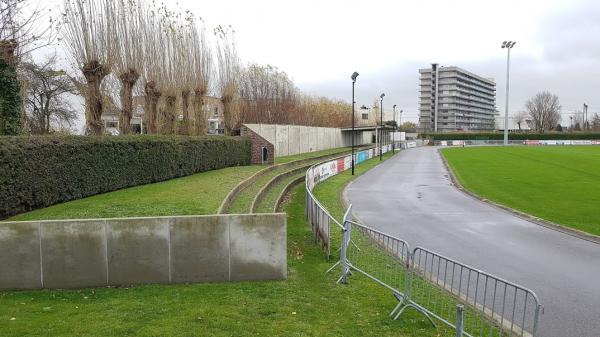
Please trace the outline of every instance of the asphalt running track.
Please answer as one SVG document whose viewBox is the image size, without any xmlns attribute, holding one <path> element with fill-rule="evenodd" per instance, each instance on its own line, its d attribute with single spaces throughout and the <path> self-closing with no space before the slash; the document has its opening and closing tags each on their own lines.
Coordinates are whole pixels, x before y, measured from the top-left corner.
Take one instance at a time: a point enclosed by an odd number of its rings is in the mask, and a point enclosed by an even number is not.
<svg viewBox="0 0 600 337">
<path fill-rule="evenodd" d="M 531 289 L 538 295 L 546 311 L 541 315 L 539 337 L 600 337 L 600 245 L 526 221 L 508 212 L 471 197 L 453 186 L 436 147 L 421 147 L 403 151 L 355 180 L 345 190 L 345 197 L 353 206 L 354 213 L 364 224 L 407 241 L 411 247 L 421 246 Z"/>
</svg>

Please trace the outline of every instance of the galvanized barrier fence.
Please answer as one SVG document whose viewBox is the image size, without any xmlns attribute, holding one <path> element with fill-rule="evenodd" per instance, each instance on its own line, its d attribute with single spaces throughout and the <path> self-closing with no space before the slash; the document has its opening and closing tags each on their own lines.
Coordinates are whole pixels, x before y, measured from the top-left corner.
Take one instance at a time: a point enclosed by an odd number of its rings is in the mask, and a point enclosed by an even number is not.
<svg viewBox="0 0 600 337">
<path fill-rule="evenodd" d="M 390 290 L 399 301 L 398 305 L 393 309 L 390 315 L 396 320 L 408 309 L 414 309 L 422 313 L 435 325 L 434 319 L 443 323 L 454 329 L 460 329 L 463 336 L 536 336 L 540 314 L 543 309 L 535 293 L 528 289 L 421 247 L 417 247 L 411 251 L 407 242 L 350 220 L 351 208 L 349 208 L 343 222 L 340 262 L 343 268 L 340 282 L 346 282 L 351 271 L 359 272 Z M 462 306 L 458 315 L 458 306 Z"/>
<path fill-rule="evenodd" d="M 319 163 L 312 166 L 306 171 L 305 186 L 306 191 L 305 210 L 305 214 L 308 220 L 311 224 L 314 240 L 322 246 L 328 259 L 332 256 L 332 223 L 335 229 L 343 229 L 342 224 L 333 217 L 312 193 L 313 188 L 318 184 L 335 175 L 351 168 L 352 160 L 352 155 L 349 155 L 328 161 L 324 163 Z M 363 162 L 378 155 L 378 148 L 374 148 L 356 152 L 354 158 L 356 166 Z M 393 147 L 390 145 L 383 146 L 383 153 L 390 151 Z M 395 142 L 399 144 L 402 142 Z"/>
<path fill-rule="evenodd" d="M 426 316 L 434 326 L 436 320 L 456 330 L 458 336 L 490 336 L 537 336 L 539 320 L 543 308 L 534 292 L 526 288 L 421 247 L 411 250 L 408 242 L 353 221 L 350 206 L 341 222 L 334 218 L 312 193 L 314 186 L 351 167 L 351 155 L 312 166 L 307 170 L 305 186 L 306 190 L 306 215 L 311 224 L 315 241 L 323 246 L 328 259 L 331 255 L 335 245 L 340 258 L 327 272 L 341 265 L 342 273 L 338 282 L 345 284 L 353 271 L 360 273 L 390 290 L 399 302 L 390 315 L 396 320 L 408 309 L 414 309 Z M 359 164 L 378 154 L 376 150 L 370 149 L 355 154 L 355 163 Z M 390 150 L 392 146 L 383 148 L 384 153 Z"/>
</svg>

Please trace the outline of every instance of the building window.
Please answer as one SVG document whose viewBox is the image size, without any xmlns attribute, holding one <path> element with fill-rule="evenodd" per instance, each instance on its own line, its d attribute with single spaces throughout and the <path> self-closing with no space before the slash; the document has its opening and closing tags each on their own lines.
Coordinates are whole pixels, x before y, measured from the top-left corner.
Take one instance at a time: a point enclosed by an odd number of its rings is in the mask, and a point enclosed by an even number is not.
<svg viewBox="0 0 600 337">
<path fill-rule="evenodd" d="M 118 122 L 116 121 L 107 121 L 106 123 L 106 127 L 109 128 L 117 128 L 118 126 Z"/>
<path fill-rule="evenodd" d="M 362 113 L 362 119 L 364 120 L 368 120 L 368 113 Z"/>
</svg>

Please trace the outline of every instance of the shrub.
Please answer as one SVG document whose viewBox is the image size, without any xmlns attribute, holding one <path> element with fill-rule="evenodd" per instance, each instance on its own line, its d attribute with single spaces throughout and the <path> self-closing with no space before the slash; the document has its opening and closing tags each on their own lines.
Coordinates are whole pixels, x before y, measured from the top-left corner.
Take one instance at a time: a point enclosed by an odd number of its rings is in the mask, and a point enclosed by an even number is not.
<svg viewBox="0 0 600 337">
<path fill-rule="evenodd" d="M 0 137 L 0 219 L 19 213 L 62 202 L 133 186 L 161 181 L 205 171 L 240 165 L 250 165 L 250 141 L 244 138 L 224 137 L 145 136 L 101 137 L 71 136 L 38 136 L 32 137 L 18 136 L 16 137 Z"/>
<path fill-rule="evenodd" d="M 600 139 L 600 132 L 592 133 L 572 132 L 574 133 L 562 132 L 536 133 L 516 133 L 509 133 L 509 139 L 513 140 L 585 140 Z M 449 132 L 447 133 L 425 133 L 421 135 L 421 137 L 439 141 L 444 140 L 503 140 L 503 132 L 475 133 L 461 133 Z"/>
</svg>

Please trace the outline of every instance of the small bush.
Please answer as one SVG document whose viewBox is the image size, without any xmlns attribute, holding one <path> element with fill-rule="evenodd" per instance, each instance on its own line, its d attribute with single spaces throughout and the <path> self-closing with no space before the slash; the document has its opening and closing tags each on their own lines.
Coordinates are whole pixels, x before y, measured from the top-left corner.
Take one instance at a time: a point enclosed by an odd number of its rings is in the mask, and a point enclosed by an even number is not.
<svg viewBox="0 0 600 337">
<path fill-rule="evenodd" d="M 244 138 L 229 137 L 135 136 L 115 137 L 57 136 L 43 136 L 29 137 L 20 136 L 16 137 L 0 137 L 0 219 L 19 213 L 54 204 L 128 187 L 161 181 L 205 171 L 233 166 L 250 165 L 250 141 Z"/>
<path fill-rule="evenodd" d="M 510 140 L 591 140 L 600 139 L 600 133 L 565 132 L 531 133 L 512 132 L 508 134 Z M 448 133 L 427 133 L 421 134 L 421 137 L 438 141 L 447 140 L 503 140 L 503 132 L 475 133 L 458 133 L 450 132 Z"/>
</svg>

